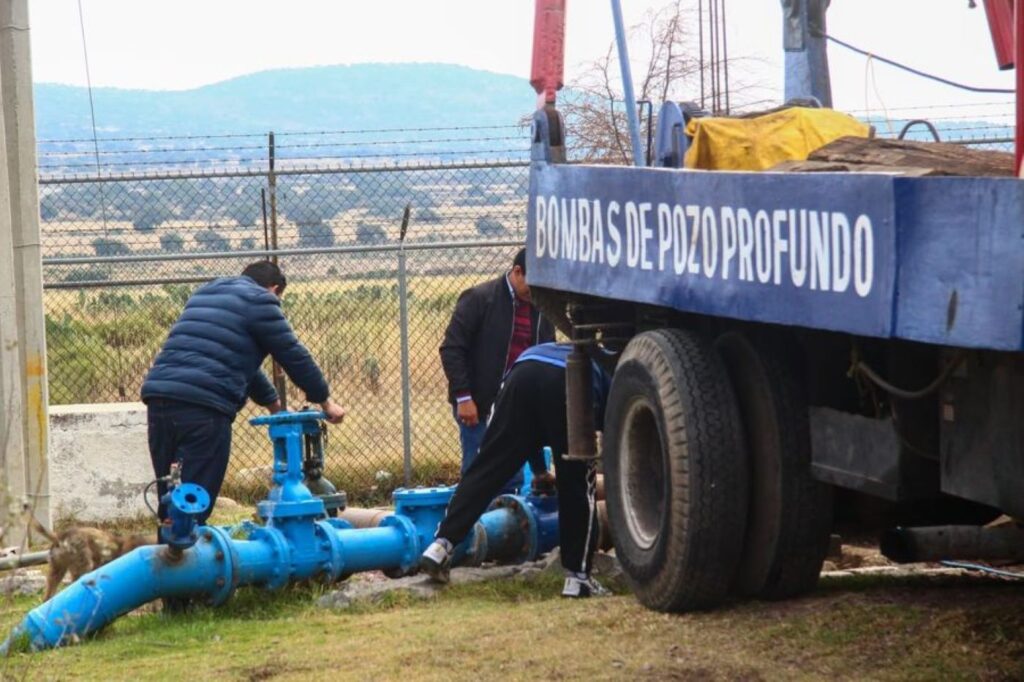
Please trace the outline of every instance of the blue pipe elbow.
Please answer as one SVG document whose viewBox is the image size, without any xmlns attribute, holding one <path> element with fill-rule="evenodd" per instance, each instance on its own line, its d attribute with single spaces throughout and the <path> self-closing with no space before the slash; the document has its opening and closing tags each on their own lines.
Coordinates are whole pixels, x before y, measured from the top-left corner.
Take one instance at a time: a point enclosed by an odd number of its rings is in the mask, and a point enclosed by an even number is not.
<svg viewBox="0 0 1024 682">
<path fill-rule="evenodd" d="M 315 520 L 303 512 L 270 518 L 268 525 L 252 527 L 247 539 L 232 539 L 224 528 L 198 527 L 198 542 L 184 550 L 162 545 L 142 547 L 86 575 L 30 612 L 0 648 L 0 656 L 13 649 L 39 650 L 75 642 L 103 628 L 118 617 L 162 596 L 200 598 L 215 606 L 226 601 L 238 585 L 254 585 L 276 590 L 291 581 L 323 576 L 328 582 L 358 571 L 382 570 L 391 575 L 409 572 L 433 537 L 452 490 L 432 489 L 422 494 L 408 496 L 399 507 L 409 513 L 387 516 L 376 528 L 354 529 L 342 520 Z M 458 548 L 456 563 L 531 560 L 557 545 L 557 501 L 552 498 L 502 497 L 481 517 L 472 535 Z M 277 511 L 298 511 L 304 500 L 294 507 L 283 503 Z"/>
<path fill-rule="evenodd" d="M 45 603 L 30 611 L 0 649 L 0 654 L 6 654 L 12 647 L 36 650 L 65 645 L 101 629 L 118 617 L 159 597 L 203 597 L 214 606 L 224 602 L 233 590 L 233 552 L 227 551 L 231 541 L 222 529 L 204 528 L 200 540 L 190 549 L 174 556 L 165 545 L 155 545 L 139 548 L 83 576 Z"/>
</svg>

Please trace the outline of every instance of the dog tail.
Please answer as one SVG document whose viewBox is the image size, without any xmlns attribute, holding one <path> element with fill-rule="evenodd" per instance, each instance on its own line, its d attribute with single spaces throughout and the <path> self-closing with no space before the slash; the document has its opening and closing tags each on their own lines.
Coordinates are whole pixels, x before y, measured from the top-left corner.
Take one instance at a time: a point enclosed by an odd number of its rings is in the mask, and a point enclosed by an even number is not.
<svg viewBox="0 0 1024 682">
<path fill-rule="evenodd" d="M 32 523 L 35 529 L 39 532 L 48 540 L 53 544 L 58 544 L 58 539 L 52 532 L 47 529 L 36 519 L 32 517 Z"/>
</svg>

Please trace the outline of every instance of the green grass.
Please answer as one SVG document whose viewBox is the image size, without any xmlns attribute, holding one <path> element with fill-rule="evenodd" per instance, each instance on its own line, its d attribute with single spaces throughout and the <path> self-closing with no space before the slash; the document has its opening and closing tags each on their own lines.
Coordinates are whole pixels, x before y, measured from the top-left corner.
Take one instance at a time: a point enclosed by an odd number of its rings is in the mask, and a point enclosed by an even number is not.
<svg viewBox="0 0 1024 682">
<path fill-rule="evenodd" d="M 402 595 L 337 613 L 312 606 L 325 587 L 307 585 L 269 594 L 256 589 L 243 589 L 223 608 L 170 617 L 154 612 L 126 617 L 86 644 L 0 661 L 0 676 L 16 679 L 160 679 L 188 674 L 211 679 L 655 679 L 1020 679 L 1024 672 L 1024 587 L 982 579 L 904 580 L 865 586 L 860 579 L 832 579 L 812 597 L 781 603 L 750 602 L 728 606 L 712 613 L 665 615 L 644 610 L 629 595 L 581 602 L 559 599 L 557 575 L 533 580 L 515 579 L 451 587 L 436 599 L 421 602 Z M 0 605 L 0 624 L 6 631 L 35 602 L 27 598 Z"/>
</svg>

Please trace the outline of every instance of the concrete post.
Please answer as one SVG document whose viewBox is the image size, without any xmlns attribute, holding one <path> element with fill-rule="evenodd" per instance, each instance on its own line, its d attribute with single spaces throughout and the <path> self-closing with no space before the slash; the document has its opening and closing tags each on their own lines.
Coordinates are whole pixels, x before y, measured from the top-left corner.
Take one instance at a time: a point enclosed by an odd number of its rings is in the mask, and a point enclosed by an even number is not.
<svg viewBox="0 0 1024 682">
<path fill-rule="evenodd" d="M 3 389 L 0 444 L 4 445 L 4 473 L 11 493 L 28 504 L 42 523 L 50 525 L 47 467 L 48 401 L 39 214 L 28 12 L 28 0 L 0 0 L 0 92 L 2 96 L 2 154 L 5 161 L 0 170 L 0 275 L 0 358 L 0 385 Z"/>
</svg>

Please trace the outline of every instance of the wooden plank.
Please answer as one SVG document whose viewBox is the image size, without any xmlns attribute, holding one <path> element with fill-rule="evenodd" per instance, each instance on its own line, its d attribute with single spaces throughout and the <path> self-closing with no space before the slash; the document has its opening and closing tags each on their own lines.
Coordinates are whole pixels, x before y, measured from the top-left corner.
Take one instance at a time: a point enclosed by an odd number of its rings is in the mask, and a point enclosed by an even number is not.
<svg viewBox="0 0 1024 682">
<path fill-rule="evenodd" d="M 826 162 L 860 167 L 865 166 L 903 168 L 931 169 L 936 174 L 966 176 L 997 176 L 1014 177 L 1014 154 L 996 151 L 972 149 L 959 144 L 899 140 L 878 138 L 843 137 L 809 154 L 809 161 Z"/>
</svg>

